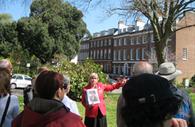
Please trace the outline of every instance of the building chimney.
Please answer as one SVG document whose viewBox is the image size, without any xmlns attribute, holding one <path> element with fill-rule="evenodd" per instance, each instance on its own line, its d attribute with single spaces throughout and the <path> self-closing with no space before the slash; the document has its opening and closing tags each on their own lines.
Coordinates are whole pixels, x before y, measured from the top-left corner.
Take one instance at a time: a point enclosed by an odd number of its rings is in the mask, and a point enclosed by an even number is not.
<svg viewBox="0 0 195 127">
<path fill-rule="evenodd" d="M 118 24 L 118 29 L 122 29 L 127 27 L 126 26 L 124 22 L 125 21 L 119 21 Z"/>
<path fill-rule="evenodd" d="M 145 23 L 138 17 L 136 20 L 135 24 L 138 29 L 136 30 L 143 30 L 144 28 Z"/>
</svg>

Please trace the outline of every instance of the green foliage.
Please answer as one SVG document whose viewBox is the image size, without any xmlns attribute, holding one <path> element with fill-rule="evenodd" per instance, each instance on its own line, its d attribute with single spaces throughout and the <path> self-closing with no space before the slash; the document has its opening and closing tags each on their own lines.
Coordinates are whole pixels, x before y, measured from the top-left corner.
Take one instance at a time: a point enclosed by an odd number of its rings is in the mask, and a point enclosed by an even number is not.
<svg viewBox="0 0 195 127">
<path fill-rule="evenodd" d="M 195 87 L 195 76 L 194 74 L 190 80 L 190 84 L 194 87 Z"/>
<path fill-rule="evenodd" d="M 18 35 L 19 40 L 24 48 L 32 54 L 36 56 L 36 57 L 40 59 L 41 63 L 45 63 L 51 61 L 53 57 L 57 54 L 62 54 L 66 56 L 66 58 L 70 59 L 77 54 L 79 49 L 80 43 L 80 39 L 82 38 L 86 31 L 86 26 L 82 19 L 83 16 L 81 11 L 78 10 L 74 7 L 69 4 L 64 2 L 60 0 L 38 0 L 32 2 L 30 16 L 29 18 L 23 18 L 18 21 L 17 29 L 19 34 Z"/>
<path fill-rule="evenodd" d="M 0 24 L 7 24 L 12 22 L 12 18 L 11 15 L 7 14 L 0 14 Z"/>
<path fill-rule="evenodd" d="M 24 108 L 24 104 L 23 101 L 24 103 L 23 96 L 18 96 L 19 104 L 19 111 L 22 112 Z"/>
<path fill-rule="evenodd" d="M 17 38 L 17 31 L 15 30 L 16 28 L 16 24 L 15 22 L 11 23 L 1 23 L 0 21 L 0 56 L 7 57 L 8 57 L 10 56 L 10 52 L 16 49 L 16 48 L 18 44 L 17 41 L 18 43 Z"/>
<path fill-rule="evenodd" d="M 60 60 L 57 65 L 50 68 L 55 71 L 59 71 L 61 73 L 65 75 L 68 75 L 71 79 L 71 86 L 72 84 L 71 90 L 69 94 L 72 99 L 76 100 L 80 100 L 83 86 L 87 85 L 88 81 L 89 75 L 94 72 L 97 73 L 101 82 L 105 82 L 106 80 L 106 75 L 102 72 L 102 68 L 97 64 L 96 64 L 91 60 L 87 60 L 83 63 L 82 64 L 78 64 L 70 63 L 70 62 L 66 60 L 60 59 Z"/>
</svg>

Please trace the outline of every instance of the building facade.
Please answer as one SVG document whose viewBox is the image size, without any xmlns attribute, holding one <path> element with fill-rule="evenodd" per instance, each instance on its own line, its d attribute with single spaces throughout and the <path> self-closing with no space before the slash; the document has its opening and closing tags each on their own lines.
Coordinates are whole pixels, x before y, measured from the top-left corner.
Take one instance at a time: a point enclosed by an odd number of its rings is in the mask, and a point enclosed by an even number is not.
<svg viewBox="0 0 195 127">
<path fill-rule="evenodd" d="M 149 25 L 145 24 L 140 20 L 137 20 L 135 25 L 128 26 L 123 23 L 125 22 L 119 21 L 118 28 L 107 30 L 109 31 L 103 31 L 94 34 L 93 39 L 87 41 L 89 46 L 88 53 L 88 57 L 96 62 L 102 66 L 105 73 L 109 73 L 119 75 L 132 75 L 132 70 L 133 64 L 139 61 L 147 61 L 154 65 L 155 70 L 157 70 L 157 62 L 155 48 L 154 46 L 153 33 L 151 30 Z M 169 61 L 175 63 L 178 69 L 182 70 L 183 75 L 179 77 L 180 82 L 184 78 L 188 78 L 192 77 L 195 73 L 195 26 L 193 26 L 188 28 L 182 29 L 178 31 L 174 34 L 170 40 L 171 43 L 168 44 L 166 52 L 167 53 L 166 58 Z M 182 27 L 182 26 L 195 24 L 195 13 L 188 13 L 177 22 L 177 27 Z M 84 45 L 87 43 L 85 42 L 82 44 Z M 84 52 L 80 52 L 81 54 Z M 84 51 L 87 52 L 87 50 Z"/>
<path fill-rule="evenodd" d="M 191 26 L 193 27 L 188 27 L 181 30 L 177 31 L 175 35 L 176 41 L 176 52 L 175 50 L 176 56 L 175 54 L 176 58 L 175 59 L 177 67 L 178 68 L 182 71 L 182 75 L 177 78 L 181 81 L 186 78 L 188 79 L 194 75 L 195 75 L 195 26 L 192 26 L 195 25 L 195 13 L 186 13 L 185 17 L 184 17 L 177 23 L 179 28 L 182 27 L 184 27 L 188 25 L 193 25 Z"/>
</svg>

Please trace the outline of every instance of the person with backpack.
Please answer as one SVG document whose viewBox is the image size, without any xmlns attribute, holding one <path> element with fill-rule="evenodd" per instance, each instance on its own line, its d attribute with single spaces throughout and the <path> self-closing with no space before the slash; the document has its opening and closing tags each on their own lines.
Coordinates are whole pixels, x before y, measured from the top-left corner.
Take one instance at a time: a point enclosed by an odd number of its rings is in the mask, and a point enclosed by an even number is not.
<svg viewBox="0 0 195 127">
<path fill-rule="evenodd" d="M 18 115 L 19 111 L 19 104 L 17 96 L 13 95 L 11 95 L 10 86 L 10 77 L 11 77 L 9 73 L 5 70 L 0 70 L 0 127 L 11 127 L 11 123 L 14 118 Z"/>
<path fill-rule="evenodd" d="M 31 83 L 32 81 L 32 86 L 27 86 L 26 89 L 25 87 L 23 91 L 23 95 L 24 101 L 23 99 L 24 105 L 27 105 L 33 98 L 33 97 L 37 96 L 36 95 L 35 85 L 36 77 L 33 77 Z M 45 71 L 48 71 L 49 69 L 47 67 L 43 66 L 44 67 L 39 67 L 38 70 L 38 76 L 41 72 Z"/>
<path fill-rule="evenodd" d="M 180 108 L 178 112 L 175 116 L 175 118 L 180 118 L 186 120 L 188 124 L 188 127 L 195 127 L 195 116 L 194 114 L 191 100 L 187 92 L 176 87 L 176 85 L 174 83 L 175 78 L 180 75 L 182 74 L 181 70 L 176 69 L 176 68 L 173 63 L 169 62 L 164 62 L 166 63 L 162 63 L 159 67 L 159 71 L 156 74 L 168 80 L 171 85 L 170 86 L 171 91 L 176 95 L 180 96 L 184 99 L 182 99 L 182 103 Z"/>
<path fill-rule="evenodd" d="M 122 90 L 122 95 L 125 101 L 125 105 L 122 107 L 121 111 L 122 117 L 124 120 L 126 126 L 122 126 L 125 127 L 187 127 L 187 124 L 185 120 L 179 119 L 174 118 L 174 116 L 178 111 L 182 101 L 182 98 L 173 94 L 173 93 L 170 89 L 170 83 L 166 79 L 156 75 L 152 74 L 145 74 L 147 73 L 132 77 L 131 79 L 127 81 Z"/>
</svg>

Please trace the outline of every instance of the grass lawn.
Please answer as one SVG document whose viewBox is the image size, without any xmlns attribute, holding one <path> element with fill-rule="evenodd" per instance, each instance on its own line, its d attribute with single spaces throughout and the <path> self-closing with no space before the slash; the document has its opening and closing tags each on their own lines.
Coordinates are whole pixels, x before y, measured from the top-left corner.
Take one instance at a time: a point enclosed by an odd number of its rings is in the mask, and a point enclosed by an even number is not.
<svg viewBox="0 0 195 127">
<path fill-rule="evenodd" d="M 116 110 L 117 102 L 119 95 L 117 94 L 107 94 L 109 95 L 105 97 L 107 113 L 107 121 L 108 127 L 116 127 Z M 77 104 L 79 109 L 79 111 L 81 115 L 83 118 L 84 120 L 84 115 L 85 111 L 84 108 L 81 103 L 78 102 Z"/>
<path fill-rule="evenodd" d="M 116 127 L 116 106 L 119 95 L 117 94 L 108 94 L 105 99 L 106 103 L 107 113 L 107 119 L 108 127 Z M 81 103 L 80 102 L 76 103 L 78 104 L 78 106 L 80 113 L 84 120 L 84 112 L 85 112 L 83 107 Z M 193 106 L 194 111 L 195 109 L 195 93 L 191 93 L 190 96 L 192 98 Z M 24 110 L 23 109 L 23 98 L 21 97 L 19 97 L 20 105 L 20 111 Z"/>
</svg>

